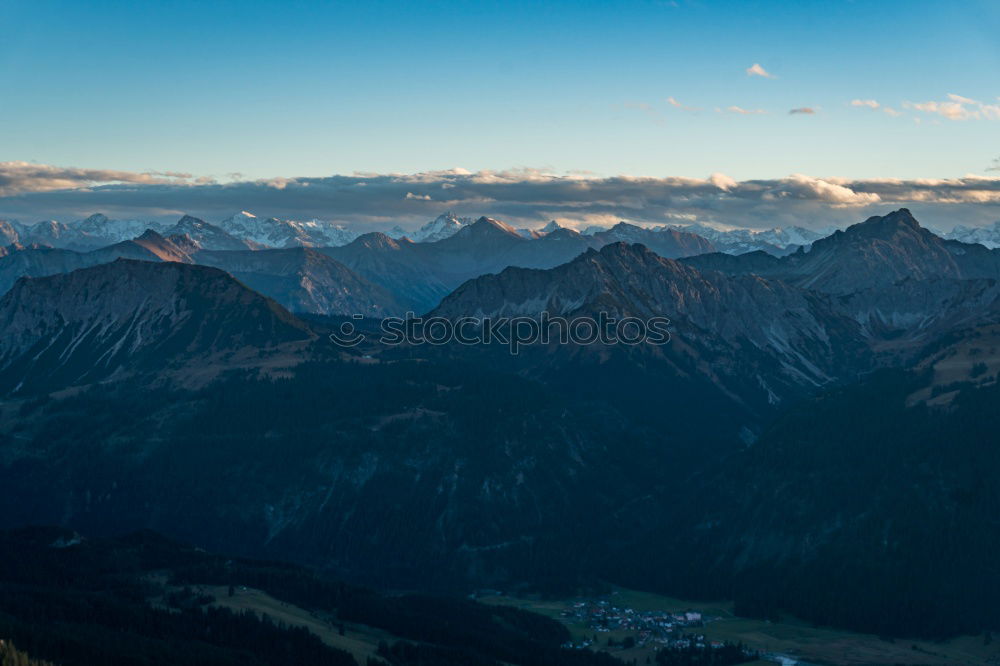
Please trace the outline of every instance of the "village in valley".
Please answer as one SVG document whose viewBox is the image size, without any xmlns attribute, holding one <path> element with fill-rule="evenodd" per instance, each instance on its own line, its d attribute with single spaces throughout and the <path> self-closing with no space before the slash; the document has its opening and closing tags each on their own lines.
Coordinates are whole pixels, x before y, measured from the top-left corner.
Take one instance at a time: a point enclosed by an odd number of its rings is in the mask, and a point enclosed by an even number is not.
<svg viewBox="0 0 1000 666">
<path fill-rule="evenodd" d="M 627 648 L 648 646 L 682 648 L 696 647 L 701 648 L 723 648 L 722 641 L 708 641 L 697 629 L 718 618 L 706 616 L 696 611 L 670 612 L 661 610 L 641 611 L 625 606 L 619 606 L 606 599 L 584 599 L 572 602 L 571 607 L 560 612 L 560 618 L 570 624 L 583 625 L 593 632 L 593 636 L 574 642 L 567 643 L 564 647 L 586 648 L 602 646 Z M 629 632 L 633 634 L 620 639 L 613 637 L 620 632 Z"/>
<path fill-rule="evenodd" d="M 756 649 L 740 645 L 742 640 L 716 634 L 711 627 L 725 625 L 732 615 L 726 604 L 687 603 L 680 600 L 619 588 L 603 593 L 558 600 L 517 598 L 494 591 L 482 590 L 471 596 L 482 602 L 514 606 L 549 616 L 566 624 L 572 638 L 561 646 L 568 649 L 585 649 L 609 652 L 628 664 L 651 664 L 696 663 L 731 664 L 755 661 L 761 655 Z"/>
</svg>

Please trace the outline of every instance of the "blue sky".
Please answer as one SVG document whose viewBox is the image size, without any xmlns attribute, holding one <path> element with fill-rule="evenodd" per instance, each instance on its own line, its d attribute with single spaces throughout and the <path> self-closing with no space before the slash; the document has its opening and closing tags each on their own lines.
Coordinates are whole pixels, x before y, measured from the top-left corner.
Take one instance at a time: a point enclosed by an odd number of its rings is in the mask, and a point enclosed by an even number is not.
<svg viewBox="0 0 1000 666">
<path fill-rule="evenodd" d="M 940 227 L 992 223 L 1000 216 L 1000 1 L 941 2 L 880 0 L 794 2 L 663 0 L 543 2 L 431 2 L 371 0 L 349 2 L 0 0 L 0 217 L 73 219 L 97 211 L 120 216 L 167 219 L 187 211 L 213 220 L 247 207 L 257 214 L 331 219 L 367 226 L 422 223 L 449 208 L 462 215 L 504 215 L 528 225 L 554 218 L 569 224 L 692 221 L 751 226 L 845 224 L 904 205 Z"/>
<path fill-rule="evenodd" d="M 3 0 L 0 14 L 0 159 L 137 171 L 177 171 L 220 178 L 236 171 L 247 178 L 425 171 L 458 167 L 473 170 L 530 167 L 611 175 L 698 176 L 720 171 L 736 179 L 781 177 L 793 173 L 860 178 L 936 178 L 983 172 L 1000 153 L 997 119 L 951 120 L 937 113 L 903 109 L 904 103 L 946 102 L 950 93 L 991 105 L 1000 103 L 1000 3 L 994 2 L 807 2 L 545 2 L 108 2 Z M 899 117 L 849 103 L 869 99 L 903 112 Z M 756 62 L 776 78 L 749 76 L 745 70 Z M 768 112 L 754 115 L 724 112 L 729 107 Z M 687 111 L 669 104 L 668 98 L 703 111 Z M 816 114 L 788 114 L 799 107 L 813 108 Z"/>
</svg>

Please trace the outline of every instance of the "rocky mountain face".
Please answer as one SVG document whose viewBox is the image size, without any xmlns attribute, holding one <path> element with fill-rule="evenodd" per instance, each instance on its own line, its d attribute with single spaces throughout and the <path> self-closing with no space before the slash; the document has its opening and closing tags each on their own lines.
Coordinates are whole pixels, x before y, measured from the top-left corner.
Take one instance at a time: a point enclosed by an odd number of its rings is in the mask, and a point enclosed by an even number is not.
<svg viewBox="0 0 1000 666">
<path fill-rule="evenodd" d="M 882 352 L 903 354 L 905 360 L 941 339 L 957 332 L 1000 321 L 1000 282 L 993 279 L 976 279 L 934 278 L 923 280 L 908 278 L 886 287 L 863 289 L 836 299 L 838 309 L 859 323 L 865 336 L 875 348 Z"/>
<path fill-rule="evenodd" d="M 808 251 L 801 250 L 775 261 L 755 253 L 728 258 L 708 255 L 685 260 L 688 264 L 701 269 L 721 270 L 729 274 L 754 274 L 777 278 L 803 287 L 834 294 L 848 294 L 866 288 L 885 287 L 907 278 L 918 280 L 937 278 L 967 279 L 1000 277 L 1000 254 L 981 246 L 943 239 L 919 225 L 908 209 L 901 209 L 882 217 L 874 217 L 814 242 Z"/>
<path fill-rule="evenodd" d="M 18 229 L 10 221 L 4 220 L 0 220 L 0 245 L 5 247 L 11 245 L 20 243 L 21 239 Z"/>
<path fill-rule="evenodd" d="M 212 266 L 225 270 L 262 294 L 276 300 L 285 307 L 295 311 L 317 314 L 351 315 L 356 313 L 375 317 L 406 312 L 392 293 L 360 276 L 331 258 L 315 250 L 304 248 L 292 248 L 285 250 L 206 251 L 188 235 L 165 237 L 152 230 L 148 230 L 137 238 L 85 253 L 53 248 L 23 248 L 0 257 L 0 291 L 6 291 L 21 277 L 42 277 L 108 263 L 120 258 L 158 262 L 176 262 Z"/>
<path fill-rule="evenodd" d="M 345 265 L 356 273 L 393 294 L 395 300 L 411 311 L 421 313 L 431 309 L 449 290 L 449 285 L 444 282 L 437 267 L 421 246 L 406 239 L 396 240 L 380 232 L 373 232 L 359 237 L 347 245 L 339 247 L 323 248 L 322 252 Z"/>
<path fill-rule="evenodd" d="M 170 261 L 184 263 L 194 263 L 193 257 L 200 249 L 197 243 L 187 235 L 165 237 L 148 228 L 144 233 L 129 241 L 125 241 L 110 247 L 127 247 L 131 245 L 138 246 L 146 250 L 162 261 Z"/>
<path fill-rule="evenodd" d="M 637 243 L 642 244 L 663 257 L 670 258 L 676 258 L 697 255 L 711 252 L 716 249 L 710 241 L 698 235 L 674 229 L 653 230 L 626 223 L 622 222 L 605 231 L 595 233 L 590 236 L 596 243 L 598 248 L 602 245 L 616 242 Z"/>
<path fill-rule="evenodd" d="M 478 274 L 489 271 L 499 263 L 507 263 L 522 245 L 531 242 L 525 239 L 513 228 L 497 219 L 482 217 L 474 223 L 463 228 L 450 237 L 421 249 L 438 266 L 440 271 L 448 282 L 464 279 L 450 276 L 466 276 L 472 273 Z"/>
<path fill-rule="evenodd" d="M 200 251 L 193 258 L 198 264 L 217 267 L 229 273 L 251 288 L 274 299 L 292 311 L 317 314 L 336 315 L 362 314 L 368 317 L 379 317 L 404 314 L 405 309 L 388 290 L 362 277 L 339 262 L 312 248 L 296 247 L 287 249 L 259 251 Z"/>
<path fill-rule="evenodd" d="M 22 277 L 41 277 L 58 274 L 115 261 L 120 258 L 147 261 L 190 261 L 189 250 L 153 232 L 150 232 L 133 241 L 126 241 L 102 248 L 85 252 L 47 247 L 37 247 L 23 248 L 0 257 L 0 293 L 5 293 Z"/>
<path fill-rule="evenodd" d="M 858 322 L 839 310 L 830 298 L 776 281 L 752 276 L 727 277 L 717 273 L 703 274 L 681 263 L 661 257 L 643 246 L 616 242 L 597 251 L 592 249 L 570 263 L 545 271 L 509 268 L 496 275 L 486 275 L 470 281 L 448 296 L 432 314 L 449 318 L 468 316 L 496 318 L 519 316 L 537 318 L 544 312 L 569 318 L 584 316 L 593 318 L 602 312 L 620 319 L 668 316 L 675 342 L 682 338 L 696 346 L 710 340 L 726 347 L 726 356 L 765 354 L 771 362 L 767 372 L 782 377 L 769 383 L 762 377 L 758 390 L 777 401 L 787 385 L 819 386 L 850 376 L 869 360 Z"/>
<path fill-rule="evenodd" d="M 42 278 L 21 278 L 0 302 L 0 328 L 5 332 L 0 347 L 0 368 L 5 392 L 93 382 L 148 369 L 165 369 L 173 360 L 185 365 L 215 353 L 226 353 L 246 348 L 263 349 L 309 337 L 308 329 L 277 304 L 244 286 L 224 272 L 212 268 L 173 263 L 157 263 L 120 259 L 106 264 Z"/>
<path fill-rule="evenodd" d="M 161 235 L 168 236 L 187 236 L 198 244 L 201 248 L 209 250 L 237 250 L 256 249 L 262 246 L 251 240 L 239 238 L 227 232 L 220 227 L 213 225 L 193 216 L 185 215 L 178 222 L 164 230 Z"/>
</svg>

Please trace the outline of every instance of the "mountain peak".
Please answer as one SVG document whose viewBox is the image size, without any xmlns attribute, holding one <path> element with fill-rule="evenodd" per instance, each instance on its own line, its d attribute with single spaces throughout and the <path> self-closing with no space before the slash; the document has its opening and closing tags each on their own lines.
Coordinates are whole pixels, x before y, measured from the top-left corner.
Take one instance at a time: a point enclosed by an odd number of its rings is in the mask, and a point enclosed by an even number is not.
<svg viewBox="0 0 1000 666">
<path fill-rule="evenodd" d="M 513 227 L 497 219 L 482 216 L 474 222 L 466 227 L 470 233 L 475 233 L 479 234 L 486 233 L 494 233 L 501 232 L 506 235 L 510 235 L 519 239 L 523 239 Z"/>
<path fill-rule="evenodd" d="M 142 234 L 134 240 L 153 241 L 159 242 L 166 240 L 161 234 L 156 231 L 152 229 L 146 229 Z"/>
<path fill-rule="evenodd" d="M 203 226 L 207 224 L 204 220 L 187 214 L 185 214 L 180 218 L 176 224 L 176 226 Z"/>
<path fill-rule="evenodd" d="M 237 237 L 221 227 L 208 223 L 201 219 L 185 214 L 176 224 L 163 232 L 164 236 L 182 235 L 187 234 L 206 250 L 240 250 L 253 249 L 260 246 L 254 242 Z"/>
<path fill-rule="evenodd" d="M 630 260 L 642 263 L 652 260 L 659 262 L 664 261 L 661 257 L 644 245 L 640 243 L 631 243 L 624 241 L 617 241 L 606 245 L 600 248 L 597 252 L 603 258 L 613 258 L 619 260 Z"/>
<path fill-rule="evenodd" d="M 461 218 L 449 211 L 440 215 L 432 221 L 428 222 L 412 233 L 406 232 L 400 229 L 400 236 L 405 236 L 416 242 L 433 242 L 445 239 L 453 235 L 472 222 L 470 218 Z"/>
<path fill-rule="evenodd" d="M 576 238 L 581 235 L 578 231 L 565 227 L 558 227 L 558 228 L 545 234 L 545 237 L 549 239 L 572 238 Z"/>
<path fill-rule="evenodd" d="M 884 216 L 873 216 L 861 223 L 852 226 L 847 229 L 847 233 L 854 229 L 854 233 L 865 232 L 879 232 L 905 228 L 917 231 L 923 230 L 923 228 L 907 208 L 901 208 Z"/>
<path fill-rule="evenodd" d="M 363 234 L 354 239 L 349 245 L 364 247 L 372 249 L 389 249 L 396 250 L 401 247 L 400 242 L 395 240 L 385 233 L 376 231 Z"/>
<path fill-rule="evenodd" d="M 196 243 L 192 242 L 189 236 L 173 236 L 168 239 L 153 229 L 148 229 L 139 236 L 129 242 L 144 248 L 161 260 L 186 263 L 192 263 L 191 254 L 199 249 Z"/>
<path fill-rule="evenodd" d="M 229 219 L 237 219 L 241 218 L 246 219 L 255 219 L 257 216 L 247 211 L 240 211 L 232 215 L 231 215 Z M 273 217 L 269 219 L 274 219 Z"/>
</svg>

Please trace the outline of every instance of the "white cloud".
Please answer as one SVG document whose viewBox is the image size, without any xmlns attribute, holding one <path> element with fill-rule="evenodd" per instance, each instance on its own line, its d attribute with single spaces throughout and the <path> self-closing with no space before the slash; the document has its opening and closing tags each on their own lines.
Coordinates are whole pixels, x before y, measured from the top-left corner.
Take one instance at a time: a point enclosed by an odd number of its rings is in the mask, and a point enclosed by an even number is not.
<svg viewBox="0 0 1000 666">
<path fill-rule="evenodd" d="M 672 96 L 667 98 L 666 102 L 673 107 L 684 111 L 695 112 L 703 110 L 698 107 L 694 107 L 685 105 L 681 103 Z"/>
<path fill-rule="evenodd" d="M 722 190 L 728 190 L 737 186 L 738 182 L 721 172 L 717 172 L 710 175 L 709 182 Z"/>
<path fill-rule="evenodd" d="M 960 104 L 979 104 L 975 100 L 952 93 L 948 93 L 947 96 L 950 100 Z"/>
<path fill-rule="evenodd" d="M 766 192 L 764 196 L 771 199 L 792 198 L 821 201 L 827 203 L 845 206 L 854 206 L 878 203 L 882 199 L 877 192 L 858 192 L 846 184 L 838 183 L 830 179 L 821 179 L 799 174 L 794 174 L 788 178 L 782 179 Z"/>
<path fill-rule="evenodd" d="M 753 65 L 745 70 L 748 76 L 757 76 L 765 78 L 773 79 L 777 77 L 766 70 L 758 63 L 754 63 Z"/>
<path fill-rule="evenodd" d="M 0 218 L 8 216 L 28 221 L 46 218 L 73 220 L 100 211 L 115 217 L 168 219 L 186 212 L 212 221 L 221 220 L 233 210 L 249 210 L 262 217 L 318 218 L 348 223 L 362 230 L 423 223 L 448 209 L 467 216 L 490 215 L 520 226 L 532 226 L 556 219 L 587 224 L 597 220 L 627 219 L 655 225 L 678 219 L 763 228 L 789 224 L 816 227 L 847 224 L 902 206 L 912 207 L 920 220 L 946 229 L 955 223 L 980 224 L 1000 218 L 1000 177 L 970 175 L 955 179 L 921 180 L 823 178 L 799 174 L 782 178 L 738 181 L 719 172 L 704 178 L 671 177 L 659 178 L 624 176 L 603 177 L 579 173 L 562 174 L 542 169 L 471 172 L 453 169 L 411 174 L 361 174 L 202 184 L 160 176 L 116 172 L 113 184 L 93 184 L 98 180 L 110 180 L 106 172 L 79 169 L 90 176 L 70 180 L 66 189 L 52 189 L 53 180 L 22 180 L 18 190 L 0 195 Z M 48 173 L 63 173 L 60 168 L 34 164 L 32 168 Z M 433 202 L 425 193 L 436 192 Z"/>
<path fill-rule="evenodd" d="M 952 93 L 947 93 L 947 100 L 942 101 L 908 102 L 903 103 L 904 107 L 928 114 L 938 115 L 952 121 L 981 120 L 1000 120 L 1000 104 L 989 104 L 966 97 Z"/>
<path fill-rule="evenodd" d="M 113 183 L 128 183 L 147 184 L 170 183 L 179 184 L 193 182 L 190 174 L 171 172 L 131 172 L 117 170 L 63 167 L 19 161 L 0 162 L 0 197 L 14 195 L 24 192 L 33 192 L 69 189 Z"/>
<path fill-rule="evenodd" d="M 760 109 L 746 109 L 739 106 L 734 105 L 726 108 L 725 111 L 729 113 L 737 114 L 742 115 L 759 115 L 766 114 L 767 111 Z"/>
<path fill-rule="evenodd" d="M 940 115 L 951 120 L 965 120 L 973 117 L 974 114 L 965 108 L 963 104 L 956 102 L 945 102 L 930 101 L 916 103 L 904 102 L 904 106 L 924 113 Z"/>
<path fill-rule="evenodd" d="M 855 99 L 850 102 L 850 106 L 857 107 L 865 107 L 873 109 L 880 109 L 880 104 L 875 100 L 871 99 L 865 100 L 859 99 Z"/>
<path fill-rule="evenodd" d="M 904 114 L 892 107 L 882 105 L 877 101 L 873 99 L 853 99 L 849 104 L 853 107 L 867 108 L 873 110 L 882 112 L 891 117 L 898 117 Z"/>
</svg>

